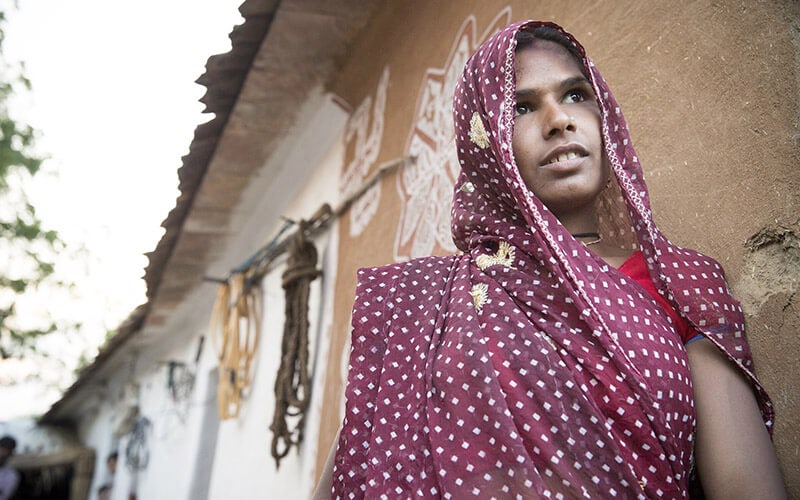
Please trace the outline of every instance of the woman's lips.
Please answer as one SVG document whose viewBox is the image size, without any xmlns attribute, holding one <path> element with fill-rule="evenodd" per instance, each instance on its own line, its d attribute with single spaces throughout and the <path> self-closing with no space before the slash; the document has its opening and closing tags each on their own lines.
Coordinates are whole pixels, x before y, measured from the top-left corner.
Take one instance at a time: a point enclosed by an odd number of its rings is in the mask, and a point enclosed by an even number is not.
<svg viewBox="0 0 800 500">
<path fill-rule="evenodd" d="M 556 157 L 549 162 L 544 164 L 539 167 L 540 169 L 555 172 L 570 172 L 579 168 L 582 163 L 588 156 L 576 154 L 563 154 Z"/>
<path fill-rule="evenodd" d="M 588 152 L 581 145 L 572 143 L 560 146 L 550 151 L 539 166 L 543 167 L 554 166 L 571 162 L 588 156 Z"/>
<path fill-rule="evenodd" d="M 562 153 L 550 159 L 546 164 L 553 164 L 555 163 L 573 159 L 581 156 L 576 151 L 571 151 L 566 153 Z"/>
</svg>

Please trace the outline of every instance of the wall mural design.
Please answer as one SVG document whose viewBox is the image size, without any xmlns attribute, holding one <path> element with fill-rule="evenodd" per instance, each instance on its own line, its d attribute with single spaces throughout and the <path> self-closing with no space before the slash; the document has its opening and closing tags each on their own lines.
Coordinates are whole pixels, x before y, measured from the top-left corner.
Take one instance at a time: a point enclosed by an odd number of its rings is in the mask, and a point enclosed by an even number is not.
<svg viewBox="0 0 800 500">
<path fill-rule="evenodd" d="M 383 133 L 386 96 L 389 79 L 389 69 L 387 65 L 384 69 L 378 84 L 373 105 L 371 96 L 367 96 L 361 103 L 349 119 L 345 131 L 344 141 L 347 146 L 354 140 L 354 151 L 351 162 L 345 167 L 340 186 L 343 200 L 349 196 L 363 185 L 379 154 Z M 375 185 L 355 201 L 349 212 L 350 216 L 350 236 L 354 237 L 360 235 L 374 216 L 377 211 L 380 199 L 380 185 Z M 372 112 L 370 129 L 370 109 Z"/>
<path fill-rule="evenodd" d="M 437 247 L 449 252 L 456 250 L 451 238 L 450 223 L 450 210 L 453 186 L 459 172 L 459 168 L 454 143 L 454 129 L 452 117 L 452 102 L 455 85 L 470 54 L 493 33 L 510 23 L 511 9 L 507 7 L 499 12 L 480 37 L 476 33 L 476 19 L 471 15 L 465 20 L 457 33 L 445 64 L 440 68 L 429 68 L 424 76 L 416 108 L 415 121 L 407 142 L 406 154 L 418 157 L 416 163 L 403 169 L 398 176 L 397 187 L 401 201 L 401 214 L 394 247 L 394 260 L 399 261 L 430 255 Z"/>
</svg>

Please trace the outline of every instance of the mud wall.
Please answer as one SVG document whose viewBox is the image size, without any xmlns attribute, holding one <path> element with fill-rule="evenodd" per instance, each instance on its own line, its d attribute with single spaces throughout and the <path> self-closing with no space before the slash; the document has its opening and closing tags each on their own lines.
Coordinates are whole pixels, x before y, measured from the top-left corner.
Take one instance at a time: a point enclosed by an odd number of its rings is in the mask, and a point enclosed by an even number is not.
<svg viewBox="0 0 800 500">
<path fill-rule="evenodd" d="M 332 347 L 326 375 L 326 413 L 320 435 L 320 450 L 329 449 L 339 423 L 349 323 L 356 269 L 426 254 L 453 252 L 444 210 L 449 210 L 449 185 L 455 177 L 454 152 L 446 148 L 452 137 L 448 98 L 465 57 L 496 27 L 525 18 L 554 20 L 581 40 L 611 86 L 626 115 L 647 178 L 657 223 L 673 242 L 698 249 L 721 261 L 745 309 L 757 370 L 777 406 L 775 443 L 791 495 L 800 499 L 800 472 L 796 466 L 800 447 L 800 418 L 796 360 L 800 351 L 800 300 L 797 295 L 800 272 L 800 199 L 800 133 L 798 129 L 800 57 L 800 4 L 791 0 L 761 1 L 596 2 L 559 0 L 528 2 L 394 0 L 386 2 L 369 24 L 329 88 L 352 114 L 346 141 L 347 150 L 340 191 L 347 196 L 384 165 L 411 155 L 418 156 L 415 167 L 393 170 L 355 206 L 340 224 L 340 253 Z"/>
</svg>

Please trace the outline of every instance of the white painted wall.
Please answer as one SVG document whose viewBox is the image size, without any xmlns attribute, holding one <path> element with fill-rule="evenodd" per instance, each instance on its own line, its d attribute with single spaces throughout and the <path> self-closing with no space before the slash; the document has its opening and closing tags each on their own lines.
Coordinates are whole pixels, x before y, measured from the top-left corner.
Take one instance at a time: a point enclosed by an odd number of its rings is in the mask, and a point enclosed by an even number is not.
<svg viewBox="0 0 800 500">
<path fill-rule="evenodd" d="M 95 418 L 91 421 L 83 420 L 84 428 L 79 430 L 80 441 L 95 450 L 95 464 L 91 490 L 90 491 L 90 499 L 96 498 L 96 491 L 99 486 L 111 480 L 111 477 L 106 465 L 106 458 L 116 447 L 116 442 L 113 438 L 112 433 L 112 427 L 113 407 L 108 404 L 103 404 L 96 412 L 90 415 Z"/>
<path fill-rule="evenodd" d="M 310 360 L 316 365 L 309 368 L 316 372 L 312 400 L 306 422 L 305 441 L 299 454 L 294 450 L 282 460 L 278 471 L 270 453 L 272 435 L 269 429 L 274 410 L 274 383 L 280 360 L 284 320 L 284 292 L 281 285 L 282 264 L 264 279 L 264 311 L 262 335 L 252 393 L 238 419 L 222 422 L 212 478 L 210 500 L 220 499 L 307 498 L 313 489 L 313 479 L 320 414 L 324 370 L 318 365 L 327 358 L 329 332 L 333 314 L 333 289 L 337 259 L 337 231 L 335 227 L 315 240 L 324 274 L 312 283 L 309 305 Z M 329 133 L 333 130 L 341 131 L 347 116 L 330 102 L 321 111 L 322 116 L 314 116 L 308 130 L 298 137 L 296 154 L 290 154 L 285 169 L 290 172 L 307 161 L 319 165 L 308 178 L 302 190 L 281 214 L 294 219 L 310 216 L 324 201 L 335 205 L 338 199 L 338 187 L 344 151 L 340 134 L 333 138 L 324 156 L 315 160 L 308 157 L 309 145 L 325 136 L 317 128 L 321 126 Z M 333 127 L 326 115 L 332 111 L 339 115 L 340 125 Z M 265 199 L 255 214 L 270 213 L 269 201 Z"/>
<path fill-rule="evenodd" d="M 307 498 L 312 490 L 325 368 L 317 365 L 326 359 L 333 312 L 333 295 L 338 247 L 336 226 L 316 239 L 323 276 L 313 282 L 309 306 L 311 363 L 315 374 L 311 406 L 306 420 L 305 441 L 299 454 L 294 450 L 283 460 L 279 472 L 270 454 L 271 433 L 269 429 L 274 410 L 274 383 L 279 364 L 284 321 L 284 292 L 280 284 L 285 259 L 263 280 L 264 308 L 262 331 L 252 385 L 238 418 L 216 424 L 216 354 L 208 337 L 198 361 L 194 363 L 200 337 L 206 335 L 216 292 L 214 284 L 207 284 L 192 293 L 167 319 L 163 328 L 143 333 L 157 336 L 156 342 L 136 353 L 129 365 L 118 367 L 91 409 L 79 425 L 81 441 L 98 451 L 91 500 L 95 500 L 97 487 L 107 479 L 105 458 L 118 442 L 120 458 L 114 483 L 113 500 L 127 499 L 129 488 L 136 491 L 139 500 L 208 499 Z M 347 114 L 319 89 L 310 96 L 300 112 L 300 122 L 278 148 L 263 173 L 247 189 L 231 225 L 235 233 L 217 261 L 210 266 L 207 275 L 224 276 L 274 236 L 281 214 L 294 219 L 309 217 L 325 201 L 335 207 L 339 197 L 338 185 L 344 156 L 342 136 Z M 153 423 L 147 436 L 149 462 L 146 468 L 133 474 L 125 465 L 125 448 L 129 437 L 113 438 L 114 416 L 124 407 L 124 388 L 137 384 L 140 414 Z M 186 363 L 196 375 L 195 384 L 188 402 L 174 402 L 167 389 L 168 364 L 170 360 Z"/>
</svg>

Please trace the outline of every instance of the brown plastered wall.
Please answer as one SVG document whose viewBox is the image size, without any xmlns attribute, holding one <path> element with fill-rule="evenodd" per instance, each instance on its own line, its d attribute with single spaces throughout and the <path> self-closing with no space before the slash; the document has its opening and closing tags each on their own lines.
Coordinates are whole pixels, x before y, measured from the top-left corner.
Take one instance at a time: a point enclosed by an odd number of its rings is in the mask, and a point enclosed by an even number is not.
<svg viewBox="0 0 800 500">
<path fill-rule="evenodd" d="M 532 18 L 556 21 L 579 38 L 611 86 L 627 118 L 649 186 L 654 214 L 661 229 L 675 242 L 705 252 L 721 262 L 745 310 L 758 373 L 777 406 L 775 442 L 791 496 L 800 498 L 800 473 L 797 466 L 800 443 L 800 415 L 796 360 L 800 351 L 800 299 L 796 294 L 800 277 L 800 172 L 800 133 L 798 129 L 800 57 L 800 4 L 792 0 L 663 2 L 624 1 L 606 2 L 572 1 L 503 2 L 481 1 L 439 2 L 388 0 L 361 36 L 330 89 L 354 108 L 367 96 L 373 96 L 384 65 L 390 68 L 383 137 L 376 165 L 402 157 L 414 118 L 417 98 L 426 69 L 444 65 L 459 26 L 472 14 L 480 34 L 503 7 L 511 6 L 511 20 Z M 331 354 L 327 369 L 325 411 L 320 438 L 320 468 L 338 427 L 342 351 L 350 330 L 349 323 L 357 268 L 391 262 L 401 204 L 394 173 L 383 180 L 378 213 L 360 237 L 350 238 L 348 217 L 342 218 Z"/>
</svg>

